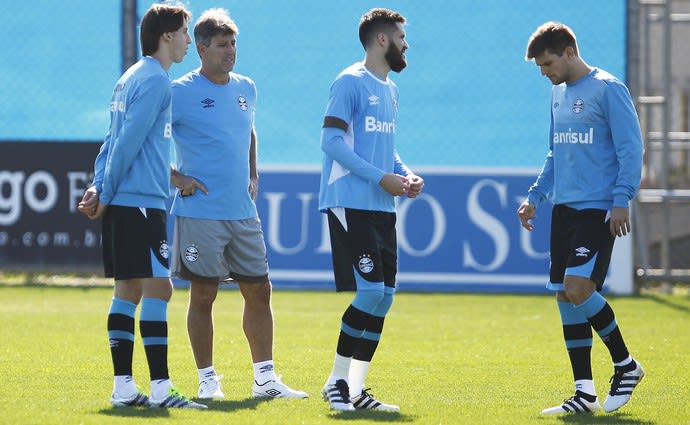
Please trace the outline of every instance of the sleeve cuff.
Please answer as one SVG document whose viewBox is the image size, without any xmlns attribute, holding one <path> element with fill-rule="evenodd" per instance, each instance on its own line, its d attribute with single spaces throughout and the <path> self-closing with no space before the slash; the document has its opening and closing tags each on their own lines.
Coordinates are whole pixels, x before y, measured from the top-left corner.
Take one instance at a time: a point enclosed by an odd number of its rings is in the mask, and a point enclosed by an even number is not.
<svg viewBox="0 0 690 425">
<path fill-rule="evenodd" d="M 386 173 L 381 170 L 377 169 L 373 176 L 374 177 L 370 179 L 371 181 L 377 184 L 379 184 Z"/>
<path fill-rule="evenodd" d="M 540 206 L 543 201 L 542 197 L 534 193 L 529 193 L 527 197 L 527 201 L 533 203 L 537 208 Z"/>
<path fill-rule="evenodd" d="M 627 196 L 625 195 L 619 194 L 615 194 L 613 200 L 613 207 L 618 208 L 629 208 L 629 200 Z"/>
</svg>

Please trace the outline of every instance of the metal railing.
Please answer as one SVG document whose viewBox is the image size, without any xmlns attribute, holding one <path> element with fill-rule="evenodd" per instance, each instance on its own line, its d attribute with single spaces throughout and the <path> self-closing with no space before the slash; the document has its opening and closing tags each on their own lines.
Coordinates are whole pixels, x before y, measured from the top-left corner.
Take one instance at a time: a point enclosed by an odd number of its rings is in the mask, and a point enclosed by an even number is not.
<svg viewBox="0 0 690 425">
<path fill-rule="evenodd" d="M 637 71 L 642 67 L 637 105 L 641 115 L 646 146 L 646 175 L 655 177 L 645 181 L 647 186 L 641 189 L 634 206 L 635 210 L 633 217 L 637 231 L 633 233 L 636 240 L 637 264 L 636 276 L 638 287 L 650 282 L 663 282 L 667 283 L 690 282 L 690 190 L 674 186 L 683 185 L 682 181 L 674 184 L 671 180 L 674 160 L 686 163 L 678 172 L 687 175 L 687 156 L 690 151 L 690 131 L 671 131 L 672 97 L 672 61 L 671 38 L 673 23 L 690 23 L 690 13 L 671 13 L 671 0 L 638 0 L 631 10 L 638 14 L 640 29 L 638 36 L 643 48 L 641 54 L 630 56 L 639 59 Z M 660 46 L 655 44 L 650 29 L 654 25 L 662 32 Z M 656 66 L 661 83 L 652 79 L 652 66 Z M 661 86 L 663 93 L 646 93 L 656 86 Z M 662 54 L 659 61 L 652 60 L 652 47 L 656 54 Z M 661 8 L 661 12 L 650 10 Z"/>
</svg>

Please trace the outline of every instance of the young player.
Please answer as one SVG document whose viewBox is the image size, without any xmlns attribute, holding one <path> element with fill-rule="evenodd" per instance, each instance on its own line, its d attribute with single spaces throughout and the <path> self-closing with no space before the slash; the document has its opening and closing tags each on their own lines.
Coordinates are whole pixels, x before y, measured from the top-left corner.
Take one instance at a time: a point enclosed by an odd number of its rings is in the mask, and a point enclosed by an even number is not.
<svg viewBox="0 0 690 425">
<path fill-rule="evenodd" d="M 140 35 L 143 57 L 123 74 L 116 84 L 110 105 L 111 117 L 110 127 L 95 163 L 95 179 L 79 204 L 79 211 L 94 219 L 102 217 L 103 252 L 105 275 L 115 279 L 114 293 L 108 316 L 108 332 L 114 372 L 114 381 L 111 403 L 115 406 L 144 406 L 180 408 L 207 408 L 188 399 L 175 389 L 169 376 L 167 359 L 168 345 L 167 305 L 173 290 L 168 267 L 168 253 L 165 202 L 169 196 L 170 172 L 171 114 L 171 86 L 167 71 L 172 64 L 181 62 L 191 41 L 188 32 L 189 13 L 183 6 L 168 4 L 153 4 L 142 18 Z M 140 326 L 151 378 L 150 398 L 139 391 L 132 376 L 132 364 L 136 308 L 141 301 Z"/>
</svg>

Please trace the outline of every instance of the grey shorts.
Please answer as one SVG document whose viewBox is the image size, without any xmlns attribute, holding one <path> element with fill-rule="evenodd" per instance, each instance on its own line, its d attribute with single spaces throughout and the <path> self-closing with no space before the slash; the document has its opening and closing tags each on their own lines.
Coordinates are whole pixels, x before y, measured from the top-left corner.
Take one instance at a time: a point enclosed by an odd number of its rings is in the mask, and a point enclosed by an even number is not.
<svg viewBox="0 0 690 425">
<path fill-rule="evenodd" d="M 268 282 L 268 268 L 266 250 L 260 219 L 256 218 L 240 220 L 210 220 L 177 216 L 175 220 L 171 273 L 175 277 L 187 280 L 218 282 L 231 278 L 242 283 L 261 283 Z"/>
</svg>

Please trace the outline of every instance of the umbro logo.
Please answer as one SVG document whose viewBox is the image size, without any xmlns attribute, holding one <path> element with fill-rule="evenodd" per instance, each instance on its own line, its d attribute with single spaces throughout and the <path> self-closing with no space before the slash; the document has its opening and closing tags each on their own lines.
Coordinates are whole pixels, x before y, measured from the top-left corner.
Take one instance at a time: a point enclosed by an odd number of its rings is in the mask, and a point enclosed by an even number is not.
<svg viewBox="0 0 690 425">
<path fill-rule="evenodd" d="M 269 365 L 271 364 L 263 366 L 259 369 L 259 373 L 263 373 L 273 371 L 274 369 L 273 365 Z"/>
<path fill-rule="evenodd" d="M 371 95 L 368 99 L 369 101 L 369 105 L 371 106 L 380 104 L 379 103 L 379 97 L 375 95 Z"/>
<path fill-rule="evenodd" d="M 576 256 L 581 257 L 586 257 L 589 255 L 590 251 L 590 250 L 585 247 L 580 247 L 575 249 L 576 253 Z"/>
<path fill-rule="evenodd" d="M 207 98 L 206 98 L 201 101 L 201 103 L 204 105 L 203 108 L 209 108 L 214 107 L 215 100 Z"/>
</svg>

